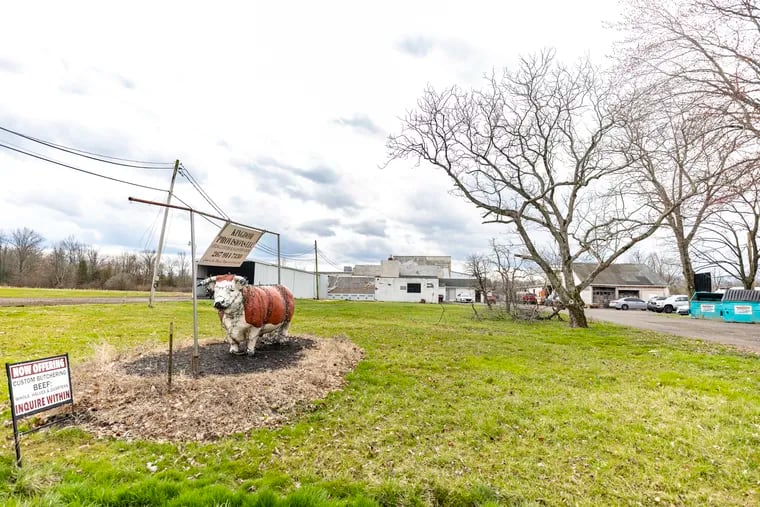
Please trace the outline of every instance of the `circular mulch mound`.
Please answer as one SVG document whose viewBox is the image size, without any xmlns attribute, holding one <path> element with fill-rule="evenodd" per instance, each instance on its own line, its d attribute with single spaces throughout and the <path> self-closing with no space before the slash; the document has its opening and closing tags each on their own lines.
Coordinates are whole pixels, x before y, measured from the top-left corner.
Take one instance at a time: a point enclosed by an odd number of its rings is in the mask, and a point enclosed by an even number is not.
<svg viewBox="0 0 760 507">
<path fill-rule="evenodd" d="M 279 344 L 259 339 L 254 357 L 231 355 L 227 343 L 216 341 L 205 341 L 200 344 L 201 373 L 196 379 L 191 375 L 192 343 L 177 347 L 173 355 L 173 375 L 171 389 L 167 385 L 168 353 L 165 349 L 119 354 L 106 347 L 99 350 L 94 360 L 76 366 L 71 370 L 78 423 L 86 429 L 100 435 L 129 439 L 140 439 L 164 441 L 207 441 L 257 428 L 280 426 L 312 407 L 313 402 L 342 387 L 347 373 L 352 371 L 364 352 L 344 337 L 326 339 L 309 336 L 290 336 Z"/>
</svg>

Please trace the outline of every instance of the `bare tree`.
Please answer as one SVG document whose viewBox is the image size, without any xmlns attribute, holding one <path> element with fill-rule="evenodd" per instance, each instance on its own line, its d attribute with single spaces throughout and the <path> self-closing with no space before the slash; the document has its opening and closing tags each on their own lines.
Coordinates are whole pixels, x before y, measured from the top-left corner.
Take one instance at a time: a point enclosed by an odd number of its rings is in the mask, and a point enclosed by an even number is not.
<svg viewBox="0 0 760 507">
<path fill-rule="evenodd" d="M 483 90 L 466 92 L 454 86 L 440 93 L 429 88 L 418 101 L 417 109 L 407 114 L 400 134 L 388 140 L 390 160 L 412 157 L 440 169 L 452 180 L 457 191 L 482 210 L 485 222 L 506 224 L 519 235 L 528 256 L 537 264 L 568 306 L 571 327 L 588 327 L 581 292 L 603 270 L 638 242 L 649 236 L 660 226 L 666 215 L 630 201 L 626 194 L 627 189 L 616 184 L 631 164 L 612 149 L 624 121 L 624 105 L 613 101 L 612 87 L 587 60 L 569 68 L 557 63 L 553 51 L 546 51 L 536 56 L 522 59 L 517 71 L 505 70 L 501 78 L 491 77 Z M 572 263 L 587 257 L 595 258 L 597 265 L 585 279 L 575 281 Z M 552 262 L 556 254 L 560 263 Z"/>
<path fill-rule="evenodd" d="M 490 259 L 486 255 L 479 253 L 474 253 L 469 255 L 466 261 L 466 270 L 468 275 L 475 279 L 479 290 L 489 309 L 491 308 L 491 302 L 487 296 L 489 289 L 489 277 L 488 279 Z"/>
<path fill-rule="evenodd" d="M 677 92 L 664 85 L 655 94 L 651 93 L 642 100 L 632 101 L 631 118 L 626 124 L 622 153 L 631 161 L 631 170 L 625 185 L 640 192 L 640 201 L 648 204 L 659 213 L 671 210 L 666 216 L 666 223 L 673 236 L 688 294 L 695 292 L 693 262 L 690 254 L 692 245 L 705 219 L 721 205 L 732 198 L 735 192 L 735 183 L 750 166 L 745 159 L 753 155 L 742 149 L 753 139 L 739 130 L 722 128 L 723 119 L 706 114 L 702 106 L 691 99 L 678 96 Z"/>
<path fill-rule="evenodd" d="M 71 266 L 67 261 L 67 255 L 65 249 L 58 245 L 48 254 L 49 276 L 50 282 L 54 288 L 59 288 L 64 287 L 67 279 L 70 278 Z"/>
<path fill-rule="evenodd" d="M 8 245 L 9 241 L 8 237 L 0 230 L 0 284 L 7 283 L 9 274 L 9 249 Z"/>
<path fill-rule="evenodd" d="M 516 310 L 517 298 L 517 288 L 525 278 L 524 260 L 514 255 L 523 248 L 519 245 L 498 243 L 496 239 L 492 239 L 490 244 L 492 249 L 493 263 L 501 282 L 502 293 L 504 298 L 504 305 L 506 313 L 511 313 Z"/>
<path fill-rule="evenodd" d="M 189 263 L 186 252 L 180 251 L 177 255 L 175 262 L 175 266 L 177 270 L 178 280 L 180 285 L 190 284 L 189 275 Z"/>
<path fill-rule="evenodd" d="M 24 227 L 23 229 L 17 229 L 12 232 L 9 242 L 14 252 L 17 264 L 17 276 L 22 279 L 30 269 L 33 263 L 39 258 L 42 251 L 41 246 L 44 241 L 43 237 L 33 230 Z"/>
<path fill-rule="evenodd" d="M 87 258 L 88 273 L 88 277 L 91 282 L 97 279 L 99 275 L 101 259 L 99 257 L 99 253 L 96 249 L 92 248 L 88 248 L 85 254 Z"/>
<path fill-rule="evenodd" d="M 150 283 L 151 279 L 152 270 L 155 263 L 156 253 L 154 250 L 143 250 L 140 257 L 139 270 L 139 278 L 144 282 Z M 157 266 L 156 275 L 159 279 L 162 271 L 163 265 Z"/>
<path fill-rule="evenodd" d="M 695 251 L 695 257 L 707 268 L 717 268 L 737 279 L 747 289 L 754 288 L 760 268 L 760 182 L 750 180 L 738 193 L 738 197 L 725 204 L 721 210 L 710 217 L 704 226 L 705 232 L 702 236 Z"/>
<path fill-rule="evenodd" d="M 754 0 L 628 0 L 628 7 L 618 27 L 628 32 L 622 55 L 627 67 L 640 75 L 655 76 L 668 81 L 681 92 L 695 95 L 718 117 L 724 118 L 727 125 L 735 124 L 752 131 L 760 137 L 760 54 L 757 50 L 760 39 L 760 11 Z"/>
<path fill-rule="evenodd" d="M 65 250 L 67 257 L 68 263 L 73 266 L 77 266 L 82 259 L 84 258 L 87 247 L 86 245 L 76 240 L 74 236 L 69 236 L 60 242 L 61 247 Z"/>
</svg>

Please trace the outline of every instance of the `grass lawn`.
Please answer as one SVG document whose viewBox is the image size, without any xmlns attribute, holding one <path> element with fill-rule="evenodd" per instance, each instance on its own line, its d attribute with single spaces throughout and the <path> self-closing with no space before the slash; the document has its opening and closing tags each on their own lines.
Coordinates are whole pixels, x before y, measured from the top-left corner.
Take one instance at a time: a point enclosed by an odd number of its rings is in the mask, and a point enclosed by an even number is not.
<svg viewBox="0 0 760 507">
<path fill-rule="evenodd" d="M 439 305 L 298 301 L 292 334 L 347 335 L 367 352 L 343 391 L 332 394 L 294 424 L 275 430 L 258 430 L 212 443 L 161 443 L 97 439 L 74 427 L 31 434 L 22 441 L 25 468 L 15 470 L 10 424 L 5 425 L 0 456 L 0 503 L 7 505 L 411 505 L 760 505 L 760 364 L 759 357 L 708 344 L 600 323 L 582 331 L 557 322 L 514 323 L 507 320 L 473 320 L 469 305 Z M 87 358 L 104 340 L 120 348 L 146 342 L 165 343 L 169 321 L 173 321 L 179 338 L 192 336 L 191 302 L 162 303 L 151 310 L 144 305 L 96 305 L 72 307 L 0 308 L 0 355 L 9 362 L 69 352 L 75 364 Z M 200 336 L 221 336 L 217 315 L 207 301 L 200 303 Z M 10 421 L 6 384 L 0 391 L 3 421 Z"/>
<path fill-rule="evenodd" d="M 38 299 L 51 298 L 55 299 L 68 298 L 112 298 L 135 297 L 149 297 L 149 291 L 129 291 L 107 290 L 69 289 L 44 289 L 17 287 L 10 287 L 0 286 L 0 298 L 29 298 Z M 185 295 L 192 296 L 187 292 L 156 292 L 156 296 L 178 296 Z"/>
</svg>

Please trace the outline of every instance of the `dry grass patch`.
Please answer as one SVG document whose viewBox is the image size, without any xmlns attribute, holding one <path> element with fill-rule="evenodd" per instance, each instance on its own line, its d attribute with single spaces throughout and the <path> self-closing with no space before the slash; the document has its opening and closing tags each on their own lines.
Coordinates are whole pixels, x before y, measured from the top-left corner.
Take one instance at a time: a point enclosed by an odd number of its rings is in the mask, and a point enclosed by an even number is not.
<svg viewBox="0 0 760 507">
<path fill-rule="evenodd" d="M 328 339 L 305 335 L 290 337 L 281 344 L 260 340 L 255 357 L 231 355 L 228 351 L 228 344 L 218 340 L 205 340 L 200 345 L 201 375 L 195 379 L 191 374 L 192 343 L 182 343 L 174 353 L 174 373 L 171 389 L 167 386 L 168 350 L 148 349 L 119 353 L 111 346 L 101 346 L 93 360 L 75 366 L 72 373 L 78 422 L 82 427 L 99 435 L 128 439 L 139 439 L 161 441 L 207 441 L 257 428 L 272 428 L 284 424 L 313 406 L 313 402 L 342 387 L 347 373 L 351 371 L 362 357 L 362 350 L 343 337 Z"/>
</svg>

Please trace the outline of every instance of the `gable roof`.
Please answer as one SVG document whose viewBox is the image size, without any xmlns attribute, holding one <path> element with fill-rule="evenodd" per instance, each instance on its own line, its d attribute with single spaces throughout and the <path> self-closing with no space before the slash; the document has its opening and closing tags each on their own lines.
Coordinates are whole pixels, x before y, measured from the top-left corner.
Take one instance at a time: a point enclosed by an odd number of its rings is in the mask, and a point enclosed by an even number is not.
<svg viewBox="0 0 760 507">
<path fill-rule="evenodd" d="M 665 287 L 668 285 L 666 281 L 649 267 L 643 264 L 612 264 L 593 279 L 593 285 L 630 286 L 652 286 Z M 596 268 L 597 264 L 593 263 L 573 263 L 573 271 L 579 278 L 584 279 Z"/>
</svg>

